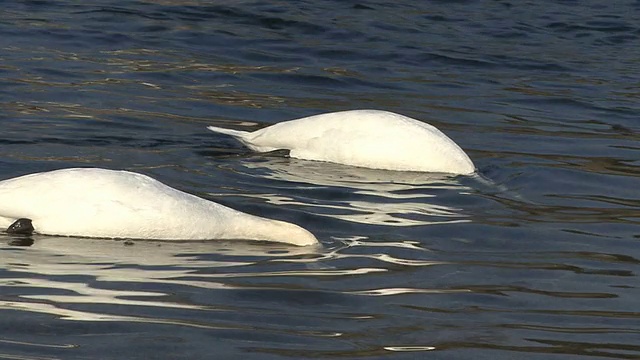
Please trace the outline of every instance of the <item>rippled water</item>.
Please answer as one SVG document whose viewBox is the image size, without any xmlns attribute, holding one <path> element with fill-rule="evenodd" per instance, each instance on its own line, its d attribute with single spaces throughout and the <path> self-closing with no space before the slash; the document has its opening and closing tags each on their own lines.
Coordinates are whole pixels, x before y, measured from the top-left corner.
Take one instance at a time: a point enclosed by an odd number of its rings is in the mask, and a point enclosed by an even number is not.
<svg viewBox="0 0 640 360">
<path fill-rule="evenodd" d="M 0 359 L 303 358 L 423 358 L 459 359 L 640 358 L 639 263 L 640 212 L 638 127 L 640 92 L 639 1 L 564 1 L 560 2 L 458 1 L 391 2 L 371 1 L 280 2 L 126 1 L 31 1 L 4 2 L 0 15 L 0 178 L 71 166 L 123 168 L 148 174 L 170 185 L 250 213 L 291 221 L 310 229 L 321 240 L 322 247 L 302 249 L 248 242 L 133 242 L 35 236 L 29 239 L 0 235 Z M 451 177 L 363 169 L 286 158 L 280 154 L 252 155 L 232 139 L 206 131 L 206 124 L 250 129 L 321 112 L 358 108 L 386 109 L 425 120 L 441 128 L 466 150 L 479 168 L 479 177 Z"/>
</svg>

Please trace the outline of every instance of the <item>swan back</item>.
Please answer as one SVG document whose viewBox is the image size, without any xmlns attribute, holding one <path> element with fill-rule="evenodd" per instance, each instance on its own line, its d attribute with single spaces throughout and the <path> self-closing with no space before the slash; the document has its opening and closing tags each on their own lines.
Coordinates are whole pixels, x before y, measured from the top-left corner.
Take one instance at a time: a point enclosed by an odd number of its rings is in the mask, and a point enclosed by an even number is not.
<svg viewBox="0 0 640 360">
<path fill-rule="evenodd" d="M 0 182 L 0 221 L 1 226 L 18 218 L 28 218 L 32 220 L 36 231 L 42 234 L 93 237 L 178 240 L 209 239 L 242 239 L 275 241 L 301 245 L 309 245 L 318 241 L 309 232 L 293 224 L 253 216 L 172 188 L 150 177 L 136 173 L 93 168 L 78 168 L 32 174 Z"/>
<path fill-rule="evenodd" d="M 246 145 L 256 151 L 269 151 L 279 149 L 289 149 L 291 157 L 310 160 L 326 161 L 362 167 L 404 171 L 418 171 L 460 174 L 472 174 L 476 168 L 466 153 L 452 140 L 432 125 L 392 112 L 373 110 L 352 110 L 318 115 L 282 122 L 250 133 L 234 131 L 226 133 L 237 138 Z M 214 131 L 220 128 L 209 128 Z"/>
</svg>

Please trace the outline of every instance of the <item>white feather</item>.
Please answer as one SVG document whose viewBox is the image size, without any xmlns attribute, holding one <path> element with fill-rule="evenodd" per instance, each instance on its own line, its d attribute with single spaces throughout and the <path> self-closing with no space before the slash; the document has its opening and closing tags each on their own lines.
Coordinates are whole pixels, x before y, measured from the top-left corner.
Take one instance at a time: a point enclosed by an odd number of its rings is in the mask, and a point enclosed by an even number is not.
<svg viewBox="0 0 640 360">
<path fill-rule="evenodd" d="M 254 151 L 264 152 L 280 149 L 289 149 L 291 157 L 309 160 L 325 161 L 361 167 L 403 171 L 437 172 L 455 174 L 472 174 L 475 170 L 474 164 L 465 152 L 452 140 L 432 125 L 392 112 L 373 110 L 353 110 L 317 115 L 283 122 L 252 132 L 233 130 L 210 126 L 209 130 L 232 136 Z"/>
<path fill-rule="evenodd" d="M 317 243 L 316 238 L 309 232 L 294 224 L 253 216 L 172 188 L 143 174 L 94 168 L 72 168 L 27 175 L 16 178 L 0 181 L 0 226 L 7 227 L 19 218 L 30 218 L 37 233 L 51 235 L 112 238 L 175 240 L 235 239 L 271 241 L 303 246 Z"/>
</svg>

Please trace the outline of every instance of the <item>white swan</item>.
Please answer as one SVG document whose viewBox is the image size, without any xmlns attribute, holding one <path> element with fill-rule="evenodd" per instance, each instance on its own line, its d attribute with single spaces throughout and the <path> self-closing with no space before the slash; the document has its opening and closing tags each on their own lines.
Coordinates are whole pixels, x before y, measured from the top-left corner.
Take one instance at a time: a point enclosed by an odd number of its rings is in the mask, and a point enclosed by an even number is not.
<svg viewBox="0 0 640 360">
<path fill-rule="evenodd" d="M 370 168 L 405 171 L 437 172 L 455 174 L 472 174 L 475 170 L 474 164 L 465 152 L 452 140 L 436 128 L 426 123 L 392 112 L 373 110 L 351 110 L 317 115 L 278 123 L 253 132 L 241 131 L 209 126 L 208 130 L 232 136 L 254 151 L 264 152 L 288 148 L 291 157 L 302 159 L 324 161 Z"/>
<path fill-rule="evenodd" d="M 310 232 L 296 225 L 281 221 L 267 219 L 247 214 L 175 189 L 147 176 L 138 173 L 92 168 L 73 168 L 32 174 L 0 181 L 0 225 L 12 232 L 16 232 L 16 226 L 31 226 L 27 223 L 19 223 L 18 219 L 30 219 L 37 234 L 108 238 L 175 240 L 233 239 L 258 240 L 286 243 L 300 246 L 316 244 L 317 240 Z"/>
</svg>

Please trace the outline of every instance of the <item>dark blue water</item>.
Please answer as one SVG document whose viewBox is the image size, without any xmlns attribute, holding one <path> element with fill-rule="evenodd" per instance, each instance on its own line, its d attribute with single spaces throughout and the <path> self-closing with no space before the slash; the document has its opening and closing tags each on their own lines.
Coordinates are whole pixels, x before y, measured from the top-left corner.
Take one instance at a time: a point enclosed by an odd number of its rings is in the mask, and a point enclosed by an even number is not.
<svg viewBox="0 0 640 360">
<path fill-rule="evenodd" d="M 296 222 L 316 234 L 324 248 L 310 250 L 255 243 L 211 242 L 181 243 L 111 241 L 37 236 L 30 241 L 0 236 L 0 359 L 171 359 L 250 358 L 491 359 L 640 358 L 640 225 L 640 125 L 640 1 L 397 1 L 206 2 L 202 1 L 35 1 L 2 2 L 0 15 L 0 178 L 72 166 L 93 166 L 142 172 L 175 187 L 250 213 Z M 290 119 L 324 112 L 364 108 L 386 109 L 424 120 L 440 128 L 468 151 L 483 177 L 449 177 L 371 170 L 250 153 L 232 139 L 206 131 L 206 124 L 252 129 Z"/>
</svg>

